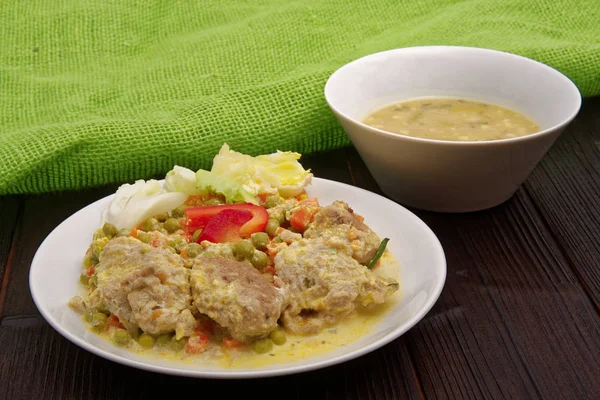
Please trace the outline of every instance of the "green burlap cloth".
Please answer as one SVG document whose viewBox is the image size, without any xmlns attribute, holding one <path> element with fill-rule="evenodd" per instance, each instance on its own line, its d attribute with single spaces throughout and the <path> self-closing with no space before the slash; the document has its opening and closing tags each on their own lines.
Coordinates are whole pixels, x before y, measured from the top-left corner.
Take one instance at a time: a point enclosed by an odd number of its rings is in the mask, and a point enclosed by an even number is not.
<svg viewBox="0 0 600 400">
<path fill-rule="evenodd" d="M 547 63 L 571 77 L 585 97 L 600 94 L 600 1 L 596 0 L 359 0 L 265 1 L 205 0 L 187 1 L 55 0 L 41 1 L 5 0 L 0 3 L 0 194 L 52 191 L 134 180 L 164 173 L 176 164 L 195 169 L 210 167 L 213 156 L 225 141 L 235 150 L 255 155 L 280 149 L 307 153 L 339 147 L 350 143 L 324 101 L 323 88 L 330 73 L 347 62 L 370 53 L 404 46 L 441 44 L 486 47 L 517 53 Z"/>
</svg>

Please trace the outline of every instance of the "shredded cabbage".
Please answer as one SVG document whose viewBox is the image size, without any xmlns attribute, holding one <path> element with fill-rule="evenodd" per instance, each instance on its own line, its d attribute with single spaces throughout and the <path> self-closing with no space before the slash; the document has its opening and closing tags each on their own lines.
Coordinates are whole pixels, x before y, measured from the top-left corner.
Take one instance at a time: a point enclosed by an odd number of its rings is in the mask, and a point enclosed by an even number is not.
<svg viewBox="0 0 600 400">
<path fill-rule="evenodd" d="M 225 198 L 227 203 L 246 202 L 254 204 L 258 204 L 258 200 L 257 197 L 250 193 L 241 185 L 236 181 L 228 177 L 217 175 L 216 173 L 200 169 L 196 174 L 197 186 L 202 189 L 215 193 L 222 194 Z"/>
<path fill-rule="evenodd" d="M 197 187 L 196 173 L 189 169 L 175 165 L 174 168 L 166 174 L 165 181 L 165 187 L 167 191 L 174 192 L 181 192 L 190 195 L 197 195 L 201 193 L 201 190 Z"/>
<path fill-rule="evenodd" d="M 210 192 L 223 195 L 228 203 L 246 202 L 259 205 L 259 195 L 279 195 L 286 198 L 298 195 L 311 181 L 313 176 L 310 170 L 305 170 L 298 161 L 301 156 L 299 153 L 277 151 L 276 153 L 254 157 L 234 151 L 225 143 L 215 157 L 211 171 L 202 170 L 194 171 L 177 165 L 166 174 L 164 189 L 157 180 L 138 180 L 134 183 L 121 185 L 117 191 L 114 199 L 104 213 L 104 219 L 120 229 L 130 229 L 138 225 L 146 219 L 155 215 L 168 212 L 185 202 L 190 195 L 200 195 Z"/>
<path fill-rule="evenodd" d="M 305 170 L 298 161 L 301 157 L 300 153 L 279 151 L 271 154 L 254 157 L 234 151 L 225 143 L 213 160 L 211 172 L 234 180 L 239 183 L 244 190 L 254 196 L 262 194 L 278 194 L 286 198 L 298 195 L 311 181 L 313 176 L 310 170 Z"/>
</svg>

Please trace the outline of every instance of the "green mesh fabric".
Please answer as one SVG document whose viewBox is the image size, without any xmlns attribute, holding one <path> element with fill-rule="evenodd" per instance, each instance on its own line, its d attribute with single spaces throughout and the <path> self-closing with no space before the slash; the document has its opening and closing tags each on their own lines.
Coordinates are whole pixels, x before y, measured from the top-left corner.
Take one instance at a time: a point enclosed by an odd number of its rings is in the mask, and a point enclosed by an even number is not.
<svg viewBox="0 0 600 400">
<path fill-rule="evenodd" d="M 323 88 L 330 73 L 347 62 L 370 53 L 398 47 L 441 44 L 486 47 L 517 53 L 547 63 L 571 77 L 585 96 L 600 95 L 600 3 L 595 0 L 422 0 L 295 0 L 192 0 L 146 1 L 96 0 L 3 0 L 0 5 L 0 193 L 30 193 L 79 188 L 144 178 L 164 173 L 176 164 L 195 169 L 210 167 L 213 157 L 224 141 L 236 150 L 254 155 L 280 149 L 308 153 L 336 148 L 350 143 L 324 101 Z"/>
</svg>

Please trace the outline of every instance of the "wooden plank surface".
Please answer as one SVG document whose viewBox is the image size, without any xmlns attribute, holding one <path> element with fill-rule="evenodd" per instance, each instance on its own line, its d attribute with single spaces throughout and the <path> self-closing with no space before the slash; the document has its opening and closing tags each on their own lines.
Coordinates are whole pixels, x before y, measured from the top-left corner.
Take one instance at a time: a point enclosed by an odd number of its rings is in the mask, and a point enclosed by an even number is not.
<svg viewBox="0 0 600 400">
<path fill-rule="evenodd" d="M 224 398 L 258 393 L 265 398 L 366 399 L 462 399 L 500 398 L 513 399 L 595 399 L 600 391 L 600 319 L 597 312 L 600 289 L 598 264 L 600 223 L 599 188 L 600 99 L 585 102 L 581 113 L 512 200 L 486 212 L 451 215 L 415 211 L 440 238 L 448 259 L 448 278 L 441 298 L 424 320 L 402 337 L 379 350 L 358 359 L 326 369 L 293 376 L 247 381 L 218 381 L 189 379 L 149 373 L 116 364 L 81 350 L 53 331 L 38 313 L 29 296 L 27 277 L 30 262 L 38 245 L 55 226 L 79 208 L 114 191 L 114 187 L 71 193 L 0 199 L 0 265 L 7 269 L 3 317 L 0 321 L 0 392 L 4 398 L 141 398 L 185 395 L 189 389 L 209 393 L 216 390 Z M 377 192 L 378 187 L 354 149 L 349 149 L 303 157 L 303 161 L 317 176 L 352 184 Z"/>
<path fill-rule="evenodd" d="M 9 262 L 14 256 L 13 237 L 15 233 L 22 201 L 22 199 L 14 196 L 10 197 L 0 197 L 0 319 L 2 318 L 4 305 L 6 299 L 7 289 L 9 281 L 9 273 L 8 266 Z"/>
<path fill-rule="evenodd" d="M 28 289 L 28 277 L 29 267 L 37 249 L 48 234 L 58 225 L 76 211 L 94 201 L 115 191 L 116 186 L 109 186 L 101 189 L 40 195 L 24 197 L 19 227 L 13 239 L 14 245 L 14 253 L 10 264 L 11 274 L 4 306 L 4 316 L 17 316 L 30 315 L 37 312 Z"/>
<path fill-rule="evenodd" d="M 448 254 L 448 282 L 439 305 L 444 310 L 439 317 L 426 320 L 408 335 L 409 347 L 419 352 L 412 355 L 428 373 L 421 376 L 425 394 L 436 393 L 432 398 L 458 397 L 463 398 L 554 398 L 558 392 L 561 399 L 593 399 L 600 390 L 598 375 L 600 368 L 600 324 L 589 298 L 580 286 L 561 253 L 551 251 L 553 247 L 547 231 L 540 230 L 539 216 L 532 213 L 527 197 L 521 191 L 509 203 L 488 212 L 449 217 L 442 223 L 433 216 L 419 213 L 440 238 Z M 446 380 L 440 374 L 440 369 L 452 379 Z M 420 350 L 430 352 L 430 357 L 424 357 Z"/>
<path fill-rule="evenodd" d="M 550 152 L 532 174 L 526 184 L 526 188 L 548 225 L 561 249 L 568 257 L 579 280 L 594 302 L 596 309 L 600 311 L 600 97 L 586 101 L 579 115 L 557 141 Z"/>
</svg>

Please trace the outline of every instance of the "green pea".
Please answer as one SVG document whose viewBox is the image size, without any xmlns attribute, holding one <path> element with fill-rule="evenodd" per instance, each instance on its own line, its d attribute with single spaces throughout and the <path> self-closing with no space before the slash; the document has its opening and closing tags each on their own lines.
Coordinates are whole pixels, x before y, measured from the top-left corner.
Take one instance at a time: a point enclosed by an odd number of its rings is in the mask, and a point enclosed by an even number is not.
<svg viewBox="0 0 600 400">
<path fill-rule="evenodd" d="M 264 250 L 267 246 L 269 243 L 269 239 L 268 235 L 264 232 L 258 232 L 251 235 L 251 239 L 252 243 L 256 249 L 260 250 Z"/>
<path fill-rule="evenodd" d="M 170 348 L 174 351 L 180 351 L 184 349 L 186 345 L 186 339 L 184 338 L 178 340 L 173 337 L 173 338 L 170 342 Z"/>
<path fill-rule="evenodd" d="M 114 332 L 113 337 L 113 339 L 116 344 L 121 345 L 127 345 L 132 338 L 132 336 L 130 332 L 125 329 L 118 329 Z"/>
<path fill-rule="evenodd" d="M 171 341 L 172 336 L 169 334 L 162 334 L 157 337 L 155 342 L 157 346 L 162 347 L 163 347 L 169 344 Z"/>
<path fill-rule="evenodd" d="M 106 314 L 98 312 L 93 314 L 92 317 L 91 323 L 93 328 L 99 331 L 103 329 L 104 329 L 108 317 Z"/>
<path fill-rule="evenodd" d="M 262 252 L 257 251 L 251 256 L 250 261 L 254 267 L 258 269 L 262 269 L 266 267 L 268 258 L 266 254 Z"/>
<path fill-rule="evenodd" d="M 197 242 L 202 232 L 202 229 L 195 230 L 192 236 L 192 242 Z"/>
<path fill-rule="evenodd" d="M 154 339 L 151 335 L 144 333 L 138 337 L 138 343 L 143 347 L 147 349 L 152 348 L 154 345 Z"/>
<path fill-rule="evenodd" d="M 194 258 L 198 256 L 201 252 L 202 250 L 202 246 L 197 243 L 189 243 L 187 247 L 187 253 L 190 258 Z"/>
<path fill-rule="evenodd" d="M 302 234 L 303 232 L 299 230 L 294 228 L 295 227 L 290 227 L 287 229 L 293 233 L 297 233 Z"/>
<path fill-rule="evenodd" d="M 268 352 L 272 349 L 273 345 L 273 341 L 271 339 L 267 338 L 263 338 L 259 339 L 253 343 L 253 349 L 256 353 L 263 354 Z"/>
<path fill-rule="evenodd" d="M 84 267 L 88 268 L 97 263 L 98 261 L 93 251 L 88 251 L 84 257 L 83 263 Z"/>
<path fill-rule="evenodd" d="M 155 217 L 158 222 L 164 222 L 169 218 L 169 214 L 165 212 L 157 215 Z"/>
<path fill-rule="evenodd" d="M 278 229 L 279 229 L 280 225 L 278 221 L 274 219 L 269 219 L 269 220 L 266 226 L 265 231 L 269 236 L 273 237 L 275 236 Z"/>
<path fill-rule="evenodd" d="M 150 218 L 143 221 L 140 226 L 140 229 L 146 232 L 148 232 L 156 229 L 156 225 L 157 223 L 156 219 L 152 218 Z"/>
<path fill-rule="evenodd" d="M 101 254 L 103 250 L 103 246 L 101 245 L 94 245 L 93 248 L 93 253 L 96 259 L 99 259 Z"/>
<path fill-rule="evenodd" d="M 167 243 L 168 246 L 175 248 L 180 245 L 182 241 L 180 237 L 176 236 L 178 237 L 172 237 Z"/>
<path fill-rule="evenodd" d="M 221 205 L 223 204 L 220 199 L 216 198 L 212 198 L 202 203 L 206 206 L 212 206 Z"/>
<path fill-rule="evenodd" d="M 280 329 L 276 329 L 270 333 L 269 338 L 277 345 L 283 345 L 286 341 L 286 334 Z"/>
<path fill-rule="evenodd" d="M 264 207 L 268 209 L 269 208 L 271 208 L 281 204 L 285 201 L 284 200 L 281 196 L 275 195 L 267 198 L 264 204 Z"/>
<path fill-rule="evenodd" d="M 93 313 L 91 311 L 87 310 L 83 315 L 84 319 L 86 322 L 90 322 L 92 321 Z"/>
<path fill-rule="evenodd" d="M 180 225 L 178 219 L 174 218 L 170 218 L 165 221 L 164 226 L 164 227 L 169 233 L 173 233 L 180 229 Z"/>
<path fill-rule="evenodd" d="M 90 278 L 89 276 L 88 285 L 92 290 L 96 288 L 97 286 L 97 277 L 96 275 L 92 275 Z"/>
<path fill-rule="evenodd" d="M 138 236 L 137 236 L 140 241 L 144 243 L 150 243 L 152 240 L 152 238 L 150 234 L 140 231 L 142 232 L 138 232 Z"/>
<path fill-rule="evenodd" d="M 173 248 L 179 252 L 185 247 L 187 243 L 185 239 L 181 237 L 177 236 L 172 238 L 168 241 L 168 245 Z"/>
<path fill-rule="evenodd" d="M 109 315 L 111 314 L 109 310 L 106 308 L 105 304 L 101 304 L 96 311 L 104 314 L 108 316 Z"/>
<path fill-rule="evenodd" d="M 182 204 L 171 211 L 171 216 L 176 218 L 180 218 L 184 216 L 185 215 L 185 211 L 187 207 L 183 204 Z"/>
<path fill-rule="evenodd" d="M 129 236 L 131 231 L 129 229 L 123 228 L 124 229 L 120 229 L 118 233 L 118 236 L 122 237 L 123 236 Z"/>
<path fill-rule="evenodd" d="M 118 230 L 113 224 L 106 222 L 103 226 L 102 230 L 107 237 L 113 237 L 117 235 L 118 234 Z"/>
<path fill-rule="evenodd" d="M 102 228 L 94 232 L 93 236 L 93 240 L 97 240 L 106 237 L 106 235 L 103 230 Z"/>
<path fill-rule="evenodd" d="M 236 257 L 242 259 L 246 259 L 250 258 L 253 254 L 255 249 L 250 240 L 245 239 L 240 241 L 235 245 L 234 249 L 234 253 Z"/>
<path fill-rule="evenodd" d="M 274 213 L 269 217 L 275 219 L 280 223 L 278 224 L 283 225 L 286 220 L 285 213 L 285 211 L 280 211 L 282 212 Z"/>
<path fill-rule="evenodd" d="M 175 248 L 171 246 L 166 245 L 162 247 L 163 249 L 167 250 L 172 253 L 177 253 L 176 249 Z"/>
<path fill-rule="evenodd" d="M 81 274 L 80 277 L 80 283 L 86 286 L 89 284 L 89 276 L 86 274 Z"/>
</svg>

